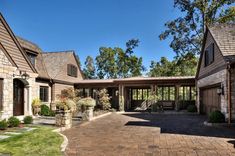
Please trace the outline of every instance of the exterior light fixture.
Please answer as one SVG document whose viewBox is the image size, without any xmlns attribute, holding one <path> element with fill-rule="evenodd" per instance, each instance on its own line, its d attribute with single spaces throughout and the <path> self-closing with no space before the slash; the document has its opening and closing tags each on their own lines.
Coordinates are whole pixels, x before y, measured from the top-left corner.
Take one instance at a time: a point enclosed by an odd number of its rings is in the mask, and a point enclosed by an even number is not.
<svg viewBox="0 0 235 156">
<path fill-rule="evenodd" d="M 221 87 L 217 89 L 217 94 L 220 95 L 224 95 L 224 87 L 222 83 L 221 86 Z"/>
<path fill-rule="evenodd" d="M 29 75 L 25 72 L 20 76 L 25 80 L 28 80 L 29 79 Z"/>
<path fill-rule="evenodd" d="M 15 74 L 13 74 L 13 77 L 20 76 L 22 79 L 27 80 L 30 78 L 29 74 L 25 73 L 27 72 L 25 70 L 23 74 L 21 70 L 19 75 Z"/>
</svg>

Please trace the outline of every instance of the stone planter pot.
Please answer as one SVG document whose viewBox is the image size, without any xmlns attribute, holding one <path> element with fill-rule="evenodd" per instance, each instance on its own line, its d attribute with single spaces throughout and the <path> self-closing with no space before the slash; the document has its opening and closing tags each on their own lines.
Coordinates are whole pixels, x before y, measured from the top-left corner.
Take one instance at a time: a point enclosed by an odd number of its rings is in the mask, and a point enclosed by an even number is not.
<svg viewBox="0 0 235 156">
<path fill-rule="evenodd" d="M 40 106 L 38 107 L 33 107 L 33 112 L 35 116 L 39 116 L 39 114 L 38 114 L 41 110 Z"/>
<path fill-rule="evenodd" d="M 70 110 L 65 110 L 67 111 L 61 110 L 56 110 L 55 121 L 56 119 L 56 126 L 68 128 L 71 128 L 72 126 L 72 114 Z"/>
<path fill-rule="evenodd" d="M 84 113 L 85 117 L 85 120 L 89 120 L 88 121 L 92 120 L 93 116 L 93 111 L 94 107 L 87 107 L 86 111 L 85 109 L 85 115 Z"/>
<path fill-rule="evenodd" d="M 56 111 L 56 103 L 52 102 L 50 103 L 50 107 L 52 111 Z"/>
</svg>

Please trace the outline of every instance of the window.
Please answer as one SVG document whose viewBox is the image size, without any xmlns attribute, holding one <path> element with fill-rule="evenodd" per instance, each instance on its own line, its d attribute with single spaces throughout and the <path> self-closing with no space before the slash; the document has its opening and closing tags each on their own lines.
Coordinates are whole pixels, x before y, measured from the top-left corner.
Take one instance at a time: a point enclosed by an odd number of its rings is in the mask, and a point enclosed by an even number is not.
<svg viewBox="0 0 235 156">
<path fill-rule="evenodd" d="M 48 95 L 49 91 L 48 93 L 48 87 L 44 86 L 40 86 L 40 100 L 43 102 L 48 102 Z"/>
<path fill-rule="evenodd" d="M 147 100 L 150 94 L 150 89 L 131 89 L 132 91 L 132 100 Z"/>
<path fill-rule="evenodd" d="M 33 65 L 35 66 L 36 55 L 29 53 L 27 53 L 28 58 Z"/>
<path fill-rule="evenodd" d="M 188 101 L 192 100 L 196 100 L 196 91 L 195 87 L 191 86 L 181 86 L 179 89 L 179 99 L 182 100 Z"/>
<path fill-rule="evenodd" d="M 212 62 L 213 64 L 214 58 L 214 44 L 213 43 L 211 44 L 206 48 L 205 53 L 205 66 L 207 66 L 211 64 Z"/>
<path fill-rule="evenodd" d="M 68 76 L 77 77 L 77 67 L 71 64 L 68 64 L 67 67 L 67 74 Z"/>
<path fill-rule="evenodd" d="M 157 90 L 157 95 L 159 100 L 162 101 L 171 101 L 175 100 L 175 87 L 173 86 L 159 86 Z"/>
<path fill-rule="evenodd" d="M 137 100 L 138 98 L 137 99 L 138 96 L 137 89 L 132 89 L 132 100 Z"/>
</svg>

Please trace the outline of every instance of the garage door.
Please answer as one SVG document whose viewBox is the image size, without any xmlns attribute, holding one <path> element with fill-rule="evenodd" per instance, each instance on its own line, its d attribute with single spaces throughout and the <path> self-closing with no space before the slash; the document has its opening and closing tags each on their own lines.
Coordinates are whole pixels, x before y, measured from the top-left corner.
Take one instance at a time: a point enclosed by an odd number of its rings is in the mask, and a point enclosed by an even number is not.
<svg viewBox="0 0 235 156">
<path fill-rule="evenodd" d="M 221 103 L 220 95 L 217 94 L 217 89 L 220 87 L 218 86 L 219 87 L 214 87 L 205 89 L 201 89 L 200 91 L 201 95 L 200 93 L 201 101 L 200 100 L 201 105 L 201 113 L 205 114 L 209 114 L 211 112 L 215 110 L 220 110 L 220 101 Z"/>
</svg>

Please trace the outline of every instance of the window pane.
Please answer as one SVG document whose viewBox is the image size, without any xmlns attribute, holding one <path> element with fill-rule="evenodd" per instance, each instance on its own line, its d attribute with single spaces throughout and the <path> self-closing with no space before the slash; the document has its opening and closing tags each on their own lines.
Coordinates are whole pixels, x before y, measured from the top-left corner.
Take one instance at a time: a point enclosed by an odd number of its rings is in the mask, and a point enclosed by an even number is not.
<svg viewBox="0 0 235 156">
<path fill-rule="evenodd" d="M 163 100 L 162 89 L 162 87 L 158 87 L 157 90 L 157 94 L 158 100 Z"/>
<path fill-rule="evenodd" d="M 147 89 L 143 89 L 143 100 L 147 100 L 148 96 L 147 93 L 148 95 L 148 90 Z"/>
<path fill-rule="evenodd" d="M 183 96 L 183 91 L 184 87 L 180 87 L 179 90 L 179 100 L 183 100 L 184 94 Z"/>
<path fill-rule="evenodd" d="M 185 96 L 184 100 L 190 100 L 190 87 L 188 86 L 186 87 L 185 88 L 185 93 L 184 98 Z"/>
<path fill-rule="evenodd" d="M 90 96 L 89 93 L 89 89 L 85 89 L 85 95 L 83 96 L 87 97 Z"/>
<path fill-rule="evenodd" d="M 170 100 L 173 100 L 171 101 L 175 100 L 175 87 L 170 87 Z"/>
<path fill-rule="evenodd" d="M 133 100 L 137 100 L 137 90 L 136 89 L 132 89 L 132 98 Z"/>
<path fill-rule="evenodd" d="M 195 87 L 191 87 L 191 100 L 196 100 L 196 88 Z"/>
<path fill-rule="evenodd" d="M 169 100 L 169 95 L 168 91 L 169 87 L 163 87 L 163 100 Z"/>
<path fill-rule="evenodd" d="M 138 89 L 138 100 L 142 100 L 142 89 Z"/>
</svg>

